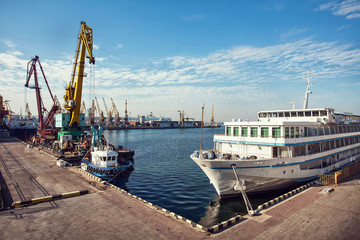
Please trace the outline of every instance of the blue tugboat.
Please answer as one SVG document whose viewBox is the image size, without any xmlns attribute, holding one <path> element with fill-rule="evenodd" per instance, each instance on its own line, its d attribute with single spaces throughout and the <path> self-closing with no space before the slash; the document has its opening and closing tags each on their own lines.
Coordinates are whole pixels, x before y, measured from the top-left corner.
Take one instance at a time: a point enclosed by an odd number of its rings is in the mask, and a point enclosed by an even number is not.
<svg viewBox="0 0 360 240">
<path fill-rule="evenodd" d="M 130 160 L 118 159 L 119 155 L 112 147 L 103 145 L 101 139 L 101 132 L 102 128 L 101 125 L 97 131 L 93 126 L 92 129 L 92 146 L 90 151 L 83 157 L 81 165 L 82 169 L 99 177 L 106 181 L 111 183 L 119 187 L 124 188 L 129 177 L 131 173 L 134 169 L 132 162 Z"/>
</svg>

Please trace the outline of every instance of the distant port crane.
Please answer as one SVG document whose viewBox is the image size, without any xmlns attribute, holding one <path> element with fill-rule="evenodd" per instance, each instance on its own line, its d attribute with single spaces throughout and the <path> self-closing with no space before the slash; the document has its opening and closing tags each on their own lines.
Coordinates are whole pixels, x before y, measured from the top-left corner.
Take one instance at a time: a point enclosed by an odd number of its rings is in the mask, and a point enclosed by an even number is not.
<svg viewBox="0 0 360 240">
<path fill-rule="evenodd" d="M 107 124 L 108 126 L 112 125 L 112 121 L 113 119 L 112 114 L 113 116 L 112 107 L 109 112 L 104 98 L 103 99 L 102 97 L 103 101 L 107 115 Z"/>
<path fill-rule="evenodd" d="M 95 96 L 95 101 L 98 113 L 100 117 L 100 125 L 103 125 L 105 120 L 105 118 L 103 112 L 103 110 L 102 112 L 97 99 Z"/>
<path fill-rule="evenodd" d="M 118 110 L 117 109 L 117 108 L 112 98 L 111 97 L 112 106 L 112 110 L 115 115 L 115 125 L 119 126 L 121 123 L 121 118 Z"/>
<path fill-rule="evenodd" d="M 27 120 L 31 120 L 32 113 L 31 113 L 28 103 L 26 103 L 25 112 L 27 116 Z"/>
<path fill-rule="evenodd" d="M 16 113 L 15 112 L 11 110 L 10 103 L 9 105 L 10 100 L 4 100 L 3 103 L 4 101 L 5 110 L 9 113 L 7 114 L 8 116 L 8 120 L 11 120 L 12 118 L 12 114 Z"/>
</svg>

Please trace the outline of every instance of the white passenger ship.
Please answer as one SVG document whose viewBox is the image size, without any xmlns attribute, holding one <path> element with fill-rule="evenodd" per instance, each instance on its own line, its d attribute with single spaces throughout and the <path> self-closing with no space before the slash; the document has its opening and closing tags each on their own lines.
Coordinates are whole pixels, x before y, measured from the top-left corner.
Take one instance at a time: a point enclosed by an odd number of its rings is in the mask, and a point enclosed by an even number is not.
<svg viewBox="0 0 360 240">
<path fill-rule="evenodd" d="M 349 113 L 337 113 L 331 108 L 318 108 L 308 109 L 307 104 L 309 89 L 309 79 L 303 109 L 264 111 L 258 112 L 258 121 L 248 121 L 234 120 L 230 122 L 225 122 L 225 134 L 214 135 L 214 150 L 196 151 L 190 156 L 200 167 L 208 177 L 221 198 L 230 197 L 241 194 L 242 189 L 249 193 L 257 193 L 291 186 L 315 179 L 321 174 L 327 173 L 360 159 L 360 116 Z"/>
</svg>

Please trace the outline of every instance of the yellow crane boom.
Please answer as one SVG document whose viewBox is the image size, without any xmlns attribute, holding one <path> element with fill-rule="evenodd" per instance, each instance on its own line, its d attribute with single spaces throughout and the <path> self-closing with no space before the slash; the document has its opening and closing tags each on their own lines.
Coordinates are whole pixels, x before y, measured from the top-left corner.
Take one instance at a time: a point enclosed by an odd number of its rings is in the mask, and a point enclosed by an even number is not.
<svg viewBox="0 0 360 240">
<path fill-rule="evenodd" d="M 72 78 L 67 87 L 64 98 L 65 104 L 66 109 L 70 115 L 70 121 L 69 126 L 72 127 L 80 126 L 80 109 L 81 105 L 82 89 L 84 74 L 85 62 L 86 52 L 87 52 L 90 64 L 95 64 L 95 58 L 92 53 L 93 47 L 93 37 L 92 30 L 85 22 L 81 22 L 81 28 L 78 39 L 78 42 Z M 75 75 L 77 76 L 75 84 L 74 81 Z"/>
<path fill-rule="evenodd" d="M 100 117 L 100 122 L 103 123 L 105 119 L 104 115 L 103 114 L 103 110 L 102 112 L 97 99 L 95 96 L 95 100 L 97 108 L 98 113 Z"/>
<path fill-rule="evenodd" d="M 117 108 L 112 98 L 111 97 L 112 107 L 112 112 L 115 113 L 115 121 L 117 125 L 119 125 L 121 120 L 121 118 L 118 110 L 117 109 Z"/>
<path fill-rule="evenodd" d="M 110 124 L 112 120 L 112 108 L 109 112 L 106 104 L 106 103 L 103 97 L 102 97 L 105 108 L 108 118 L 109 119 L 107 119 Z"/>
</svg>

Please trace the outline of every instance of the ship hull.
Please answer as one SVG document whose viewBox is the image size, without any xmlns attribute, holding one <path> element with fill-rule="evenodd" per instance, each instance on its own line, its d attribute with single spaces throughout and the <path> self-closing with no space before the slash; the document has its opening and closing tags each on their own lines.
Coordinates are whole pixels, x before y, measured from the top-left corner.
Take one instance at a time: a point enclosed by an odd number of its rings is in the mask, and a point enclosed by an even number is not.
<svg viewBox="0 0 360 240">
<path fill-rule="evenodd" d="M 220 198 L 227 198 L 241 195 L 241 190 L 235 190 L 238 183 L 233 166 L 235 166 L 237 176 L 246 193 L 251 194 L 260 194 L 266 192 L 299 186 L 315 179 L 320 175 L 328 173 L 340 167 L 345 166 L 355 160 L 359 160 L 360 156 L 353 158 L 348 158 L 327 167 L 326 168 L 302 170 L 300 168 L 300 162 L 291 161 L 291 158 L 287 159 L 288 164 L 278 165 L 276 159 L 270 159 L 266 161 L 246 160 L 228 160 L 206 159 L 200 158 L 193 153 L 190 157 L 194 160 L 207 176 L 217 192 Z M 299 160 L 299 158 L 292 158 L 295 160 Z"/>
<path fill-rule="evenodd" d="M 98 167 L 92 164 L 87 164 L 83 162 L 82 165 L 82 169 L 96 176 L 121 188 L 125 187 L 130 175 L 134 169 L 132 164 L 130 162 L 126 165 L 124 165 L 116 167 Z"/>
</svg>

